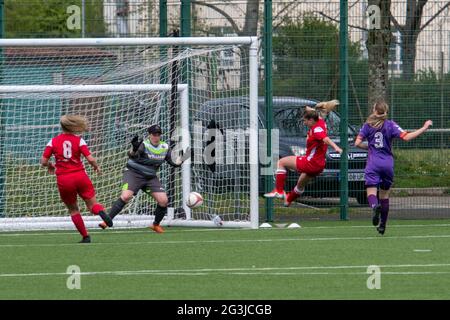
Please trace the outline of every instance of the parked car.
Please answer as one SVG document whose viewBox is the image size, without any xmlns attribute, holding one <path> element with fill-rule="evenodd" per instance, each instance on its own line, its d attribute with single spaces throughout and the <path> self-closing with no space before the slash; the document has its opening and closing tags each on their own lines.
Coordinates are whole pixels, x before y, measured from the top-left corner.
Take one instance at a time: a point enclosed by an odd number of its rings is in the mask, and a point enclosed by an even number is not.
<svg viewBox="0 0 450 320">
<path fill-rule="evenodd" d="M 312 107 L 319 101 L 295 97 L 283 97 L 275 96 L 273 100 L 273 128 L 279 129 L 279 158 L 294 155 L 300 156 L 305 154 L 307 127 L 303 125 L 302 116 L 306 105 Z M 223 139 L 231 139 L 225 135 L 227 129 L 236 130 L 248 127 L 249 109 L 249 100 L 245 97 L 231 97 L 210 100 L 202 104 L 193 115 L 193 120 L 200 124 L 201 132 L 214 128 L 220 129 L 224 135 Z M 198 190 L 207 187 L 212 192 L 228 192 L 222 188 L 236 188 L 242 192 L 249 184 L 248 165 L 244 164 L 194 164 L 193 171 L 193 178 Z M 323 172 L 309 183 L 305 189 L 305 195 L 319 198 L 339 196 L 340 161 L 340 154 L 335 152 L 332 148 L 328 148 L 326 156 L 326 166 Z M 349 196 L 357 199 L 358 203 L 363 204 L 367 203 L 364 182 L 364 170 L 367 158 L 367 151 L 355 148 L 353 142 L 357 134 L 356 128 L 349 124 L 348 129 L 349 142 L 348 163 Z M 326 119 L 329 137 L 336 143 L 340 145 L 340 137 L 339 133 L 340 117 L 339 112 L 331 112 Z M 265 106 L 264 97 L 258 97 L 258 105 L 259 129 L 265 129 Z M 232 143 L 236 146 L 236 153 L 248 162 L 248 144 L 225 141 L 225 144 Z M 287 178 L 286 190 L 291 190 L 297 181 L 299 173 L 290 171 Z M 260 194 L 264 193 L 263 175 L 260 175 Z M 205 148 L 208 143 L 203 143 L 201 147 Z"/>
</svg>

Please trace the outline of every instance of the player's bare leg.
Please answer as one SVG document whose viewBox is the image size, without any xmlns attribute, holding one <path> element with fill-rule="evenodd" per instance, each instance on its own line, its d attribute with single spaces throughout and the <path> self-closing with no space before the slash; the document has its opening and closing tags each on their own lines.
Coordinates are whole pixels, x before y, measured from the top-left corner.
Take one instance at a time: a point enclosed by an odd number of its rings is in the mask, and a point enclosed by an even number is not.
<svg viewBox="0 0 450 320">
<path fill-rule="evenodd" d="M 134 192 L 130 190 L 123 190 L 120 197 L 113 204 L 108 214 L 108 216 L 112 221 L 116 215 L 121 212 L 121 211 L 126 204 L 133 198 L 134 194 Z M 109 226 L 104 222 L 103 222 L 98 225 L 103 229 L 105 229 Z"/>
<path fill-rule="evenodd" d="M 112 227 L 113 225 L 112 219 L 107 215 L 103 206 L 97 202 L 95 195 L 94 197 L 93 197 L 89 199 L 84 199 L 84 200 L 89 211 L 95 215 L 99 215 L 102 219 L 104 224 L 108 226 L 108 227 Z"/>
<path fill-rule="evenodd" d="M 268 193 L 264 194 L 265 198 L 285 198 L 286 195 L 284 190 L 284 186 L 287 175 L 287 169 L 296 170 L 296 156 L 287 156 L 289 157 L 284 157 L 280 159 L 277 163 L 277 169 L 275 175 L 275 189 Z"/>
<path fill-rule="evenodd" d="M 153 223 L 150 227 L 153 230 L 158 233 L 163 233 L 164 229 L 160 226 L 160 223 L 164 217 L 167 212 L 168 198 L 166 193 L 164 192 L 153 192 L 151 195 L 155 200 L 157 202 L 157 206 L 155 210 L 155 219 Z"/>
<path fill-rule="evenodd" d="M 288 193 L 286 198 L 284 202 L 284 206 L 289 207 L 293 201 L 294 201 L 303 194 L 306 185 L 310 180 L 314 178 L 314 177 L 309 175 L 305 173 L 301 173 L 301 174 L 298 180 L 297 184 L 292 191 Z"/>
<path fill-rule="evenodd" d="M 82 236 L 82 241 L 81 239 L 80 243 L 90 243 L 91 241 L 90 237 L 88 233 L 81 215 L 80 212 L 79 208 L 77 204 L 67 204 L 66 202 L 66 207 L 67 207 L 72 220 L 78 231 Z"/>
</svg>

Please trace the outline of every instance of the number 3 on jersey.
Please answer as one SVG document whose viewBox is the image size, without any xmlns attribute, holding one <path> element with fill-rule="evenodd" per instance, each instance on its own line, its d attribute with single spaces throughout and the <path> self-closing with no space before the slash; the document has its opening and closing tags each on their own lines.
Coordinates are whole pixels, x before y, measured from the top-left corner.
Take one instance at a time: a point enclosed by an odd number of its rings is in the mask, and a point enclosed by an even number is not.
<svg viewBox="0 0 450 320">
<path fill-rule="evenodd" d="M 66 141 L 63 142 L 63 154 L 64 158 L 69 159 L 73 158 L 72 157 L 72 144 L 71 142 L 66 140 Z"/>
<path fill-rule="evenodd" d="M 384 144 L 383 143 L 383 134 L 381 132 L 377 132 L 376 134 L 375 132 L 375 142 L 374 144 L 376 148 L 383 148 Z"/>
</svg>

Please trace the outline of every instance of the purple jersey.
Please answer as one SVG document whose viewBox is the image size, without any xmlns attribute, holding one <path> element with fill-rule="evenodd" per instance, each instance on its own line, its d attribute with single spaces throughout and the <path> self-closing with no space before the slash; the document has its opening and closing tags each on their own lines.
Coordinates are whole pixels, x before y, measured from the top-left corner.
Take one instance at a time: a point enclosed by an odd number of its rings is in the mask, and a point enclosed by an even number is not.
<svg viewBox="0 0 450 320">
<path fill-rule="evenodd" d="M 369 153 L 365 171 L 366 175 L 366 186 L 372 186 L 378 185 L 381 183 L 384 187 L 384 189 L 389 189 L 393 181 L 393 165 L 392 142 L 394 138 L 401 138 L 407 133 L 397 124 L 391 120 L 385 120 L 381 128 L 375 128 L 366 123 L 364 124 L 359 133 L 359 138 L 368 140 L 368 149 Z"/>
</svg>

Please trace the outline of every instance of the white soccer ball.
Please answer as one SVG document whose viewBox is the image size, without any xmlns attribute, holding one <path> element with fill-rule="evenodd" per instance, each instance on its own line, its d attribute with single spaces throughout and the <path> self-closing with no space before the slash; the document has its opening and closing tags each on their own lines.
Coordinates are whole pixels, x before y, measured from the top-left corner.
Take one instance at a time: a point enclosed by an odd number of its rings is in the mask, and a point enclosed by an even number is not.
<svg viewBox="0 0 450 320">
<path fill-rule="evenodd" d="M 189 196 L 186 203 L 189 208 L 195 208 L 201 206 L 203 202 L 203 198 L 202 195 L 196 192 L 191 192 L 189 195 Z"/>
</svg>

